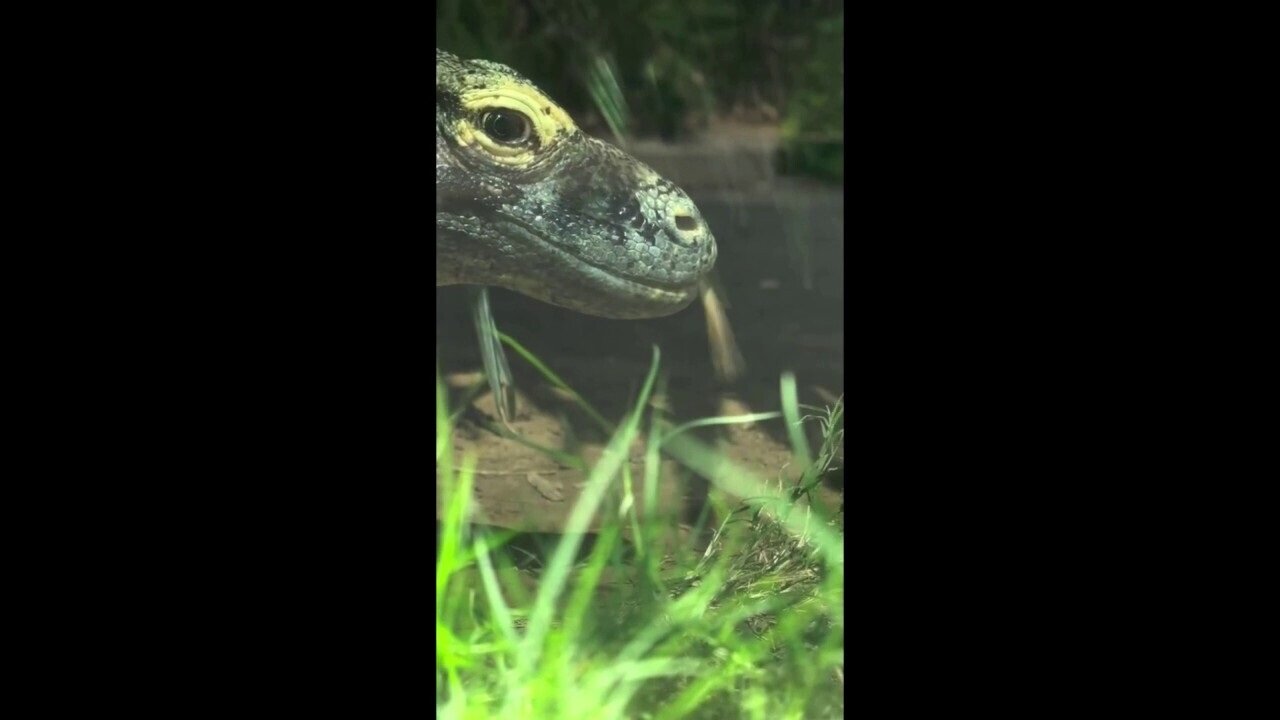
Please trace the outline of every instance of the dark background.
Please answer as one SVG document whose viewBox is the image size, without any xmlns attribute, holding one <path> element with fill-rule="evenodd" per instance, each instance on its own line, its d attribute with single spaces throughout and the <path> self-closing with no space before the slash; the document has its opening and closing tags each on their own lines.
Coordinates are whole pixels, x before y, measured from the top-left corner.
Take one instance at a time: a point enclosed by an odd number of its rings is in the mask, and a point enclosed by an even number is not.
<svg viewBox="0 0 1280 720">
<path fill-rule="evenodd" d="M 843 177 L 844 3 L 827 0 L 782 1 L 776 0 L 577 0 L 565 3 L 546 0 L 444 0 L 437 5 L 436 46 L 463 57 L 493 60 L 515 67 L 561 103 L 587 131 L 603 137 L 654 136 L 673 141 L 705 131 L 715 118 L 774 123 L 783 129 L 783 164 L 801 174 L 839 182 Z"/>
</svg>

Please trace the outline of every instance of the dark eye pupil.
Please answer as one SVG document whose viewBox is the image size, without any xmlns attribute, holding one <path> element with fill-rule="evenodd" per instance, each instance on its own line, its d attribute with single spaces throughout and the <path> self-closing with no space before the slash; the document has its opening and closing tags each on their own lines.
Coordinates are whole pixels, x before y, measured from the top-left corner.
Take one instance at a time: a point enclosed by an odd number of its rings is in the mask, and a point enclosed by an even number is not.
<svg viewBox="0 0 1280 720">
<path fill-rule="evenodd" d="M 523 141 L 527 137 L 528 128 L 526 119 L 518 113 L 502 111 L 493 111 L 485 114 L 482 121 L 485 133 L 495 140 L 506 143 L 514 143 Z"/>
</svg>

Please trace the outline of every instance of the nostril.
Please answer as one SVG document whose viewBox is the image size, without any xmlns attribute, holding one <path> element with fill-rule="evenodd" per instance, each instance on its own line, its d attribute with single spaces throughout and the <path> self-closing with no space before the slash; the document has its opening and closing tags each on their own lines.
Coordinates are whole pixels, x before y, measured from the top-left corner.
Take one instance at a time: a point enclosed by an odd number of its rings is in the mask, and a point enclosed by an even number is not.
<svg viewBox="0 0 1280 720">
<path fill-rule="evenodd" d="M 699 225 L 697 220 L 689 215 L 677 214 L 675 218 L 676 227 L 680 230 L 686 232 L 692 231 L 697 229 Z"/>
</svg>

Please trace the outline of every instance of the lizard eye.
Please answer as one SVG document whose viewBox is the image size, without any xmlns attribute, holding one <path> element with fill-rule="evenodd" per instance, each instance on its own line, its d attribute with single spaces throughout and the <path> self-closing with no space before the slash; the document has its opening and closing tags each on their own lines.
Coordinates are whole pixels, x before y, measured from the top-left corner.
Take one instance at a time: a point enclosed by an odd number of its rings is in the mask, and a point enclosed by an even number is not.
<svg viewBox="0 0 1280 720">
<path fill-rule="evenodd" d="M 481 126 L 486 135 L 497 142 L 509 145 L 519 145 L 528 140 L 531 132 L 531 123 L 527 117 L 521 113 L 510 110 L 502 109 L 485 112 L 481 119 Z"/>
</svg>

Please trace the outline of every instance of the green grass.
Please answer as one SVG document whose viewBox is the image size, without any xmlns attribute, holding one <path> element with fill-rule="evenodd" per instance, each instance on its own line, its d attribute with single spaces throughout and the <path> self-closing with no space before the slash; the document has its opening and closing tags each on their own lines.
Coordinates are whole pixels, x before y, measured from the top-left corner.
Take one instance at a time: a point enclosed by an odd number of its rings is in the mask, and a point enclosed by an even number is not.
<svg viewBox="0 0 1280 720">
<path fill-rule="evenodd" d="M 843 439 L 843 402 L 829 408 L 804 408 L 797 402 L 794 377 L 784 376 L 780 385 L 782 412 L 698 420 L 678 425 L 648 402 L 660 384 L 660 356 L 655 347 L 652 365 L 630 412 L 614 426 L 592 408 L 588 413 L 611 432 L 606 450 L 593 468 L 562 536 L 532 564 L 514 551 L 513 535 L 467 524 L 476 457 L 464 457 L 456 466 L 450 440 L 453 419 L 437 372 L 437 481 L 444 485 L 446 513 L 439 521 L 436 619 L 437 633 L 436 678 L 439 716 L 453 718 L 818 718 L 843 716 L 843 517 L 816 506 L 812 490 L 836 457 Z M 719 423 L 786 421 L 799 467 L 786 470 L 791 479 L 763 483 L 695 437 L 697 428 Z M 712 481 L 711 512 L 700 521 L 714 524 L 711 541 L 702 552 L 676 544 L 657 504 L 655 480 L 663 453 Z M 645 491 L 639 498 L 628 457 L 638 441 L 644 448 Z M 503 335 L 502 340 L 557 386 L 569 387 L 515 341 Z M 813 454 L 800 423 L 814 423 L 823 441 Z M 596 514 L 605 519 L 597 533 L 585 532 Z"/>
</svg>

